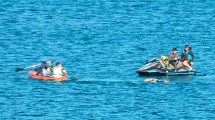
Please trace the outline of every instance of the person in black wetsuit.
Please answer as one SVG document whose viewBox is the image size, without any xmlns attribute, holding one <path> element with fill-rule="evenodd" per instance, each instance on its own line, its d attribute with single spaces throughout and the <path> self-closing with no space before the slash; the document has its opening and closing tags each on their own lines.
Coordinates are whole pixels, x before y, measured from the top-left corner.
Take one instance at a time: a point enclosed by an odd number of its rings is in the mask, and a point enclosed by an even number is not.
<svg viewBox="0 0 215 120">
<path fill-rule="evenodd" d="M 182 64 L 187 67 L 188 67 L 191 72 L 192 69 L 191 65 L 193 65 L 194 59 L 194 55 L 192 51 L 192 48 L 190 49 L 189 45 L 185 45 L 185 47 L 183 51 L 182 50 L 181 60 Z"/>
</svg>

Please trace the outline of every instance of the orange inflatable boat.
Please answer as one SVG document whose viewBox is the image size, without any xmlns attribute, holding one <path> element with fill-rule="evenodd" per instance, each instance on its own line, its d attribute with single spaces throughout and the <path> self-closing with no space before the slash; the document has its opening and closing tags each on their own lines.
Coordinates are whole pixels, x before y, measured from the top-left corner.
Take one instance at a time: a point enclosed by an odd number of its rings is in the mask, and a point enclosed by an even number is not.
<svg viewBox="0 0 215 120">
<path fill-rule="evenodd" d="M 68 79 L 68 77 L 62 77 L 58 78 L 50 76 L 43 76 L 37 75 L 35 71 L 29 71 L 29 74 L 30 78 L 42 80 L 48 80 L 61 81 L 67 81 Z"/>
</svg>

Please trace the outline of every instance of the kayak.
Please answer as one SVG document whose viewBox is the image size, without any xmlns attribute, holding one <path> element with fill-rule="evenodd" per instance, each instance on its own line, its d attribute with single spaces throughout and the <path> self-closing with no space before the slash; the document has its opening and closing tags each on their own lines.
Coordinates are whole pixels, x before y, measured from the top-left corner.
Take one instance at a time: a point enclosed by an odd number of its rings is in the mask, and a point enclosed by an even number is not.
<svg viewBox="0 0 215 120">
<path fill-rule="evenodd" d="M 58 77 L 60 78 L 49 76 L 43 76 L 37 75 L 35 71 L 29 71 L 29 77 L 35 79 L 43 80 L 47 80 L 60 81 L 67 81 L 68 79 L 68 77 Z"/>
<path fill-rule="evenodd" d="M 161 60 L 163 59 L 153 58 L 155 59 L 150 59 L 144 66 L 140 68 L 136 71 L 139 75 L 140 76 L 180 76 L 185 75 L 202 76 L 206 76 L 206 74 L 200 72 L 194 71 L 190 71 L 185 67 L 182 65 L 177 65 L 177 69 L 178 70 L 174 71 L 174 67 L 166 64 L 166 61 Z"/>
</svg>

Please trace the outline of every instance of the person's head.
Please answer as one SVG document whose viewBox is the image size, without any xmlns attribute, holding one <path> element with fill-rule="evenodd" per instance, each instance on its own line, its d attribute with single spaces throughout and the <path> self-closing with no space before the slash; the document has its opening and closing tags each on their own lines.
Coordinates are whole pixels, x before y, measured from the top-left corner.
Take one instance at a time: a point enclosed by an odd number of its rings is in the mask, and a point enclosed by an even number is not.
<svg viewBox="0 0 215 120">
<path fill-rule="evenodd" d="M 59 62 L 57 62 L 56 65 L 57 67 L 61 67 L 63 65 Z"/>
<path fill-rule="evenodd" d="M 189 45 L 185 45 L 184 49 L 187 51 L 190 49 Z"/>
<path fill-rule="evenodd" d="M 189 50 L 192 51 L 192 47 L 189 47 Z"/>
<path fill-rule="evenodd" d="M 46 67 L 46 61 L 42 61 L 41 65 L 42 67 Z"/>
<path fill-rule="evenodd" d="M 173 48 L 172 51 L 173 54 L 176 54 L 177 53 L 177 49 L 175 48 Z"/>
</svg>

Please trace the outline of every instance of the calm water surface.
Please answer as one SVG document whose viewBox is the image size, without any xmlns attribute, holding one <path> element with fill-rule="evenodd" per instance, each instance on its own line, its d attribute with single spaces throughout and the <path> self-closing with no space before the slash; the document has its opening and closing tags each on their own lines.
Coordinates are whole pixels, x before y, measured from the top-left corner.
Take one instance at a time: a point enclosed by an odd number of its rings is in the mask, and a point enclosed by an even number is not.
<svg viewBox="0 0 215 120">
<path fill-rule="evenodd" d="M 214 73 L 215 69 L 213 62 L 215 58 L 215 2 L 211 0 L 181 1 L 157 0 L 137 1 L 129 0 L 118 1 L 108 0 L 78 0 L 73 1 L 69 0 L 33 0 L 29 1 L 23 0 L 0 0 L 0 53 L 1 57 L 0 78 L 1 82 L 0 87 L 0 119 L 17 119 L 21 120 L 28 119 L 51 119 L 74 119 L 131 120 L 154 119 L 215 119 L 215 97 L 214 93 L 215 79 Z M 152 57 L 158 57 L 162 55 L 168 55 L 173 47 L 177 47 L 180 54 L 185 44 L 191 45 L 196 56 L 194 68 L 207 74 L 207 76 L 163 77 L 157 78 L 163 80 L 170 80 L 169 84 L 158 83 L 156 84 L 144 83 L 144 77 L 139 77 L 135 72 L 145 61 Z M 70 80 L 67 82 L 56 82 L 35 80 L 28 78 L 28 70 L 17 73 L 13 71 L 18 67 L 24 67 L 39 63 L 44 60 L 52 60 L 61 61 L 68 72 L 70 76 L 78 77 L 77 81 Z"/>
</svg>

